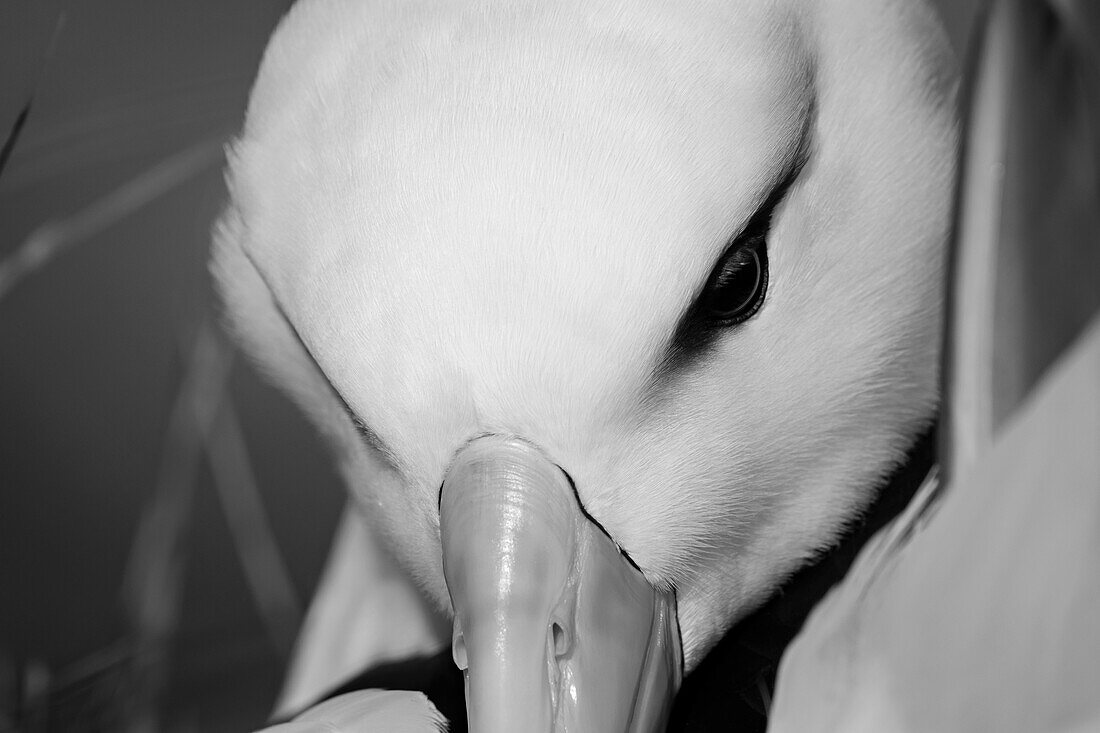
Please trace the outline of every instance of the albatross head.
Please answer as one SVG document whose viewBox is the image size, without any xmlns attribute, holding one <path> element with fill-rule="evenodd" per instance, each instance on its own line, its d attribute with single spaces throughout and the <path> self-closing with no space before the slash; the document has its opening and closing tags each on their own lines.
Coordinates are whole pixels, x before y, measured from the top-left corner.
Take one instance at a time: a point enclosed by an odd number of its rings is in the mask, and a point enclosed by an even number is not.
<svg viewBox="0 0 1100 733">
<path fill-rule="evenodd" d="M 381 541 L 429 597 L 455 615 L 455 660 L 468 666 L 468 693 L 474 729 L 612 730 L 607 723 L 564 722 L 592 690 L 625 690 L 624 699 L 600 702 L 629 722 L 639 689 L 676 681 L 680 659 L 690 670 L 723 633 L 866 506 L 879 478 L 899 459 L 934 410 L 942 243 L 946 232 L 953 151 L 951 63 L 930 10 L 917 2 L 850 0 L 718 2 L 370 3 L 308 0 L 290 12 L 267 51 L 243 131 L 229 158 L 231 201 L 216 234 L 214 265 L 235 331 L 258 362 L 305 407 L 340 451 L 343 472 Z M 600 641 L 643 650 L 628 670 Z"/>
</svg>

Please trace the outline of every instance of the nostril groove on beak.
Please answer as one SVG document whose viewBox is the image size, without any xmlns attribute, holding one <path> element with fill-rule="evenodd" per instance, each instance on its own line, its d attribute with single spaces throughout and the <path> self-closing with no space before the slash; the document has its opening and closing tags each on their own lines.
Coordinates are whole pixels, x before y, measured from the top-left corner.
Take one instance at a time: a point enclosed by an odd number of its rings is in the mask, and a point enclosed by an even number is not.
<svg viewBox="0 0 1100 733">
<path fill-rule="evenodd" d="M 572 645 L 572 640 L 566 629 L 559 622 L 555 621 L 551 624 L 551 631 L 554 653 L 556 658 L 560 659 L 568 654 Z"/>
<path fill-rule="evenodd" d="M 585 511 L 570 473 L 550 462 L 536 446 L 505 435 L 472 442 L 460 451 L 447 471 L 439 509 L 443 572 L 454 611 L 452 657 L 463 677 L 471 731 L 581 730 L 619 733 L 662 729 L 671 699 L 679 682 L 680 653 L 675 632 L 675 607 L 666 593 L 653 588 L 598 522 Z M 467 624 L 472 635 L 468 645 L 464 637 Z"/>
</svg>

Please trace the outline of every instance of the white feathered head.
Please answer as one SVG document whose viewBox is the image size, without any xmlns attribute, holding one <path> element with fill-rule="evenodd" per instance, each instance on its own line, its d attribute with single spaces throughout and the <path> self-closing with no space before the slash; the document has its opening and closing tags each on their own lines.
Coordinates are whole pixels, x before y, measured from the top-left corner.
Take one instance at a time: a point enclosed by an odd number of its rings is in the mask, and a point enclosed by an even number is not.
<svg viewBox="0 0 1100 733">
<path fill-rule="evenodd" d="M 582 506 L 658 590 L 675 589 L 686 667 L 691 668 L 730 625 L 833 537 L 870 501 L 878 480 L 903 454 L 935 410 L 943 242 L 947 231 L 954 146 L 952 61 L 931 10 L 918 2 L 879 0 L 621 2 L 369 2 L 306 0 L 293 9 L 269 47 L 229 169 L 231 201 L 217 232 L 213 265 L 236 332 L 254 358 L 305 407 L 341 452 L 343 470 L 377 537 L 440 608 L 452 609 L 440 540 L 440 488 L 465 447 L 488 435 L 521 442 L 569 476 Z"/>
</svg>

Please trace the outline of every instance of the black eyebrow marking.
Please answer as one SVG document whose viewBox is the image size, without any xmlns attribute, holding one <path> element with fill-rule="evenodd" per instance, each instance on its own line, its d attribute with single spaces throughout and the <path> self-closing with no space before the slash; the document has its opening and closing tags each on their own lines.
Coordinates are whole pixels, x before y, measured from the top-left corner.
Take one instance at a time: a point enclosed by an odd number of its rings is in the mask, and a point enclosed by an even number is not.
<svg viewBox="0 0 1100 733">
<path fill-rule="evenodd" d="M 737 233 L 729 239 L 720 256 L 677 324 L 661 359 L 655 370 L 652 383 L 662 384 L 689 365 L 698 361 L 708 354 L 724 327 L 706 317 L 705 297 L 720 274 L 723 264 L 732 253 L 769 233 L 774 212 L 785 199 L 790 189 L 798 179 L 809 159 L 811 130 L 816 117 L 816 103 L 811 101 L 796 149 L 772 189 Z"/>
<path fill-rule="evenodd" d="M 275 310 L 290 330 L 302 350 L 320 375 L 330 391 L 352 423 L 356 431 L 367 445 L 377 451 L 396 470 L 401 471 L 404 464 L 386 442 L 363 420 L 356 414 L 344 397 L 331 381 L 304 340 L 293 322 L 288 316 L 267 278 L 247 250 L 241 247 L 241 252 L 251 265 L 266 287 Z"/>
</svg>

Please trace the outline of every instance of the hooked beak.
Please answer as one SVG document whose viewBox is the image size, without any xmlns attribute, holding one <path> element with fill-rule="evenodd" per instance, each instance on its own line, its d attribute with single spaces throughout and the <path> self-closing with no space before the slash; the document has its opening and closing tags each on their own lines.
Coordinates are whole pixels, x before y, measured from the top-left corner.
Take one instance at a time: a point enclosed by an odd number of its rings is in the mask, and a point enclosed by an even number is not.
<svg viewBox="0 0 1100 733">
<path fill-rule="evenodd" d="M 569 731 L 573 733 L 644 733 L 663 730 L 681 677 L 681 654 L 674 594 L 656 590 L 598 526 L 585 515 L 567 476 L 535 447 L 519 439 L 488 435 L 470 442 L 458 453 L 441 490 L 440 507 L 444 573 L 455 613 L 452 648 L 454 660 L 464 674 L 469 728 L 474 733 Z"/>
</svg>

